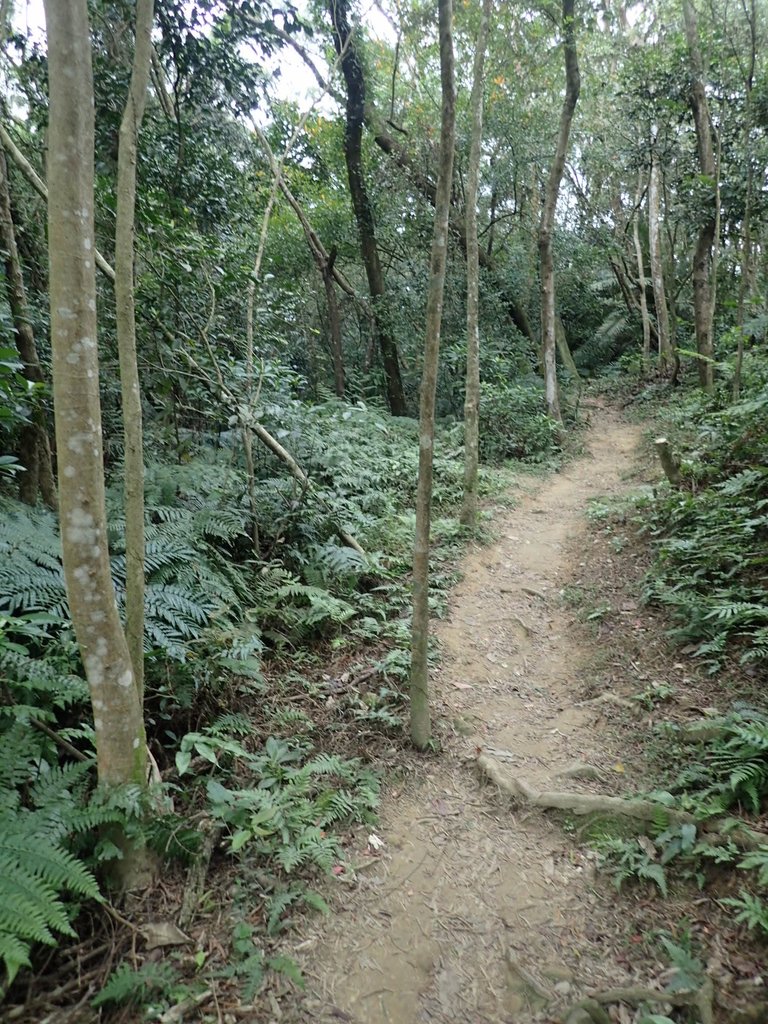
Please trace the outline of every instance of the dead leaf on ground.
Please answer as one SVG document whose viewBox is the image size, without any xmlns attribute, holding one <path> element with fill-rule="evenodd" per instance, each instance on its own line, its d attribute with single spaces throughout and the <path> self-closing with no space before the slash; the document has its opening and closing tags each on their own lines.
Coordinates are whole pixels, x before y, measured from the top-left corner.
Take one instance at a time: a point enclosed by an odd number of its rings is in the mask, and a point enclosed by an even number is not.
<svg viewBox="0 0 768 1024">
<path fill-rule="evenodd" d="M 183 932 L 171 921 L 156 921 L 147 923 L 141 927 L 140 931 L 145 941 L 147 951 L 160 947 L 184 945 L 194 941 Z"/>
</svg>

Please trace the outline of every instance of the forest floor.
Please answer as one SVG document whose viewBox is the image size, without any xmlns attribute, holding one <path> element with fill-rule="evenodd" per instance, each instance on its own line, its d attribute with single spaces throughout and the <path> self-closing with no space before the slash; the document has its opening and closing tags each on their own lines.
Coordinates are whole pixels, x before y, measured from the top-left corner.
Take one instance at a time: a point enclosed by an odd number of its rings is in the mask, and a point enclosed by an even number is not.
<svg viewBox="0 0 768 1024">
<path fill-rule="evenodd" d="M 596 879 L 596 855 L 580 841 L 573 818 L 559 821 L 510 800 L 477 770 L 477 753 L 489 751 L 502 766 L 538 789 L 609 793 L 642 788 L 642 780 L 633 776 L 633 756 L 612 721 L 617 709 L 595 697 L 615 669 L 633 671 L 600 635 L 602 580 L 614 577 L 617 563 L 633 555 L 614 551 L 589 531 L 586 513 L 592 499 L 618 497 L 638 488 L 637 452 L 642 428 L 625 422 L 616 411 L 598 404 L 592 408 L 586 453 L 544 482 L 535 481 L 517 508 L 502 511 L 494 523 L 497 539 L 491 546 L 473 548 L 462 563 L 463 581 L 453 590 L 447 618 L 435 625 L 441 656 L 434 680 L 437 713 L 449 726 L 440 758 L 414 763 L 386 792 L 376 836 L 384 842 L 380 852 L 364 848 L 368 835 L 360 834 L 362 867 L 353 886 L 336 902 L 332 918 L 309 923 L 294 948 L 307 978 L 304 1019 L 380 1024 L 515 1022 L 552 1021 L 585 990 L 640 980 L 654 984 L 647 971 L 661 970 L 636 930 L 639 924 L 608 882 Z M 626 600 L 615 613 L 632 618 L 638 605 Z M 584 615 L 583 603 L 597 604 L 595 615 Z M 630 693 L 643 688 L 641 681 L 631 680 Z"/>
</svg>

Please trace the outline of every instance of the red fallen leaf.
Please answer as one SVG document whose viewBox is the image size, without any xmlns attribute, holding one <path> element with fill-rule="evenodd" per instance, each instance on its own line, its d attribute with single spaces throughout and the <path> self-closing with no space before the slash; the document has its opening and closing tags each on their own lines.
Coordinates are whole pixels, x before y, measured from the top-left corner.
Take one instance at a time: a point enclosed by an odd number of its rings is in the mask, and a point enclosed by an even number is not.
<svg viewBox="0 0 768 1024">
<path fill-rule="evenodd" d="M 345 866 L 341 864 L 337 864 L 332 867 L 332 872 L 335 876 L 339 876 L 345 872 Z"/>
<path fill-rule="evenodd" d="M 643 936 L 638 934 L 630 937 L 630 941 L 634 944 L 639 944 L 643 942 Z"/>
</svg>

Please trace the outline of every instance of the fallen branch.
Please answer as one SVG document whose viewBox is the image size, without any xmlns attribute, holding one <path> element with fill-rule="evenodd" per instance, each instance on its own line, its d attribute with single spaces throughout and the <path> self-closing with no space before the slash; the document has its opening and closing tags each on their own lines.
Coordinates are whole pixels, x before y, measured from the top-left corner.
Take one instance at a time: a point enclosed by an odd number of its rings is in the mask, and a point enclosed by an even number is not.
<svg viewBox="0 0 768 1024">
<path fill-rule="evenodd" d="M 494 759 L 485 752 L 481 752 L 477 758 L 478 767 L 495 784 L 506 793 L 544 810 L 559 810 L 578 815 L 596 814 L 627 818 L 644 822 L 655 822 L 662 816 L 672 824 L 693 824 L 704 834 L 722 841 L 730 839 L 742 849 L 751 850 L 768 844 L 768 835 L 755 831 L 732 819 L 718 819 L 710 821 L 699 821 L 691 814 L 648 799 L 633 797 L 620 797 L 559 791 L 541 792 L 523 780 L 505 773 Z M 494 756 L 514 759 L 511 753 L 497 751 Z"/>
<path fill-rule="evenodd" d="M 200 830 L 204 834 L 204 839 L 200 851 L 191 866 L 188 875 L 181 907 L 178 916 L 178 926 L 184 930 L 192 921 L 199 907 L 200 899 L 203 892 L 213 854 L 223 829 L 223 823 L 215 823 L 209 819 L 201 825 Z"/>
<path fill-rule="evenodd" d="M 31 717 L 29 721 L 31 725 L 46 735 L 72 757 L 77 760 L 83 762 L 91 760 L 88 756 L 84 754 L 44 723 L 35 717 Z"/>
<path fill-rule="evenodd" d="M 41 198 L 48 203 L 48 191 L 47 186 L 39 176 L 32 165 L 18 148 L 4 125 L 0 122 L 0 139 L 8 154 Z M 100 252 L 96 248 L 94 255 L 96 265 L 114 284 L 115 278 L 115 271 Z"/>
<path fill-rule="evenodd" d="M 192 1011 L 201 1007 L 214 998 L 213 990 L 209 989 L 199 994 L 186 998 L 169 1009 L 158 1018 L 159 1024 L 182 1024 L 184 1017 Z"/>
<path fill-rule="evenodd" d="M 287 467 L 293 476 L 305 487 L 308 492 L 313 493 L 329 511 L 333 512 L 332 508 L 324 498 L 318 494 L 309 478 L 290 453 L 260 424 L 256 423 L 252 427 L 253 431 L 266 447 L 274 453 Z M 341 527 L 337 527 L 338 535 L 343 542 L 362 556 L 365 556 L 365 551 L 353 536 Z"/>
<path fill-rule="evenodd" d="M 259 423 L 253 423 L 248 426 L 264 445 L 279 459 L 286 465 L 291 474 L 303 487 L 309 493 L 313 493 L 333 516 L 334 510 L 330 503 L 317 492 L 310 479 L 292 455 Z M 182 354 L 205 383 L 215 389 L 216 384 L 188 351 L 184 350 Z M 346 545 L 365 558 L 365 551 L 356 539 L 341 527 L 337 527 L 338 536 Z M 219 389 L 224 400 L 234 408 L 238 407 L 237 399 L 227 387 L 215 361 L 217 368 L 217 377 Z"/>
</svg>

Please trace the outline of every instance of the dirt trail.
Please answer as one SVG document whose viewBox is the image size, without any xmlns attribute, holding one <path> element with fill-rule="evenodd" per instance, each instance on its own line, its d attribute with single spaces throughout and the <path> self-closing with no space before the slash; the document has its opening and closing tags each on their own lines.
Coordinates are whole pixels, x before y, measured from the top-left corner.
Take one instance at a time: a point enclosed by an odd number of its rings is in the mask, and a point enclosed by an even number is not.
<svg viewBox="0 0 768 1024">
<path fill-rule="evenodd" d="M 517 507 L 496 519 L 497 544 L 470 552 L 463 565 L 464 579 L 453 591 L 448 619 L 436 625 L 443 656 L 435 682 L 441 713 L 457 731 L 444 756 L 395 788 L 385 800 L 379 833 L 387 845 L 340 908 L 298 946 L 309 980 L 305 1009 L 315 1021 L 349 1020 L 364 1024 L 420 1024 L 424 1021 L 469 1024 L 557 1020 L 557 1008 L 572 1002 L 585 985 L 605 986 L 627 976 L 607 951 L 605 939 L 616 928 L 614 901 L 603 887 L 594 887 L 594 862 L 567 839 L 561 824 L 505 800 L 479 775 L 473 759 L 479 745 L 512 751 L 515 775 L 548 788 L 595 787 L 596 783 L 572 778 L 580 764 L 609 775 L 614 762 L 601 743 L 597 710 L 577 703 L 598 650 L 565 606 L 559 593 L 589 556 L 584 513 L 591 498 L 624 492 L 640 428 L 625 424 L 610 410 L 596 409 L 588 439 L 589 453 L 534 489 Z"/>
</svg>

